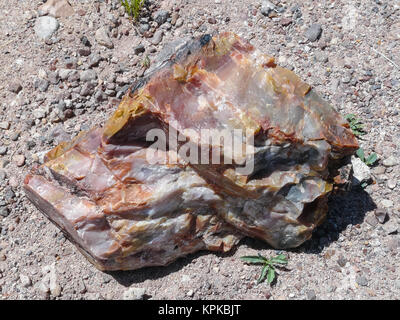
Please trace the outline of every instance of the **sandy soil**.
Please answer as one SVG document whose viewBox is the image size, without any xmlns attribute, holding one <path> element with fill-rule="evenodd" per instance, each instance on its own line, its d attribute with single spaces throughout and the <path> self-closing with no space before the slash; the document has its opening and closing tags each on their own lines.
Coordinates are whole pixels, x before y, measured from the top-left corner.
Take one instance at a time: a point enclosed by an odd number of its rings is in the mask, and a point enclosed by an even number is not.
<svg viewBox="0 0 400 320">
<path fill-rule="evenodd" d="M 41 40 L 35 32 L 39 7 L 44 1 L 0 1 L 0 299 L 112 299 L 133 298 L 156 299 L 398 299 L 400 295 L 400 247 L 399 152 L 400 132 L 400 2 L 387 0 L 273 1 L 276 9 L 265 16 L 258 0 L 222 0 L 152 1 L 149 10 L 153 15 L 159 9 L 167 10 L 171 19 L 160 26 L 145 17 L 136 28 L 120 8 L 119 1 L 69 0 L 76 13 L 57 19 L 60 28 L 47 41 Z M 202 252 L 180 259 L 166 267 L 149 268 L 135 271 L 106 273 L 98 271 L 76 249 L 26 198 L 21 188 L 23 177 L 35 163 L 40 162 L 44 152 L 55 146 L 59 141 L 72 138 L 81 130 L 103 122 L 115 108 L 127 85 L 143 74 L 142 61 L 147 54 L 151 62 L 165 43 L 185 36 L 226 31 L 234 31 L 276 58 L 279 64 L 292 69 L 332 103 L 343 115 L 353 113 L 365 124 L 367 134 L 359 140 L 366 153 L 376 152 L 379 160 L 370 173 L 374 183 L 331 198 L 329 218 L 305 244 L 295 250 L 285 252 L 289 258 L 288 271 L 282 272 L 272 288 L 266 283 L 256 285 L 260 267 L 246 265 L 239 260 L 240 256 L 259 253 L 267 256 L 276 255 L 276 251 L 259 241 L 245 238 L 234 251 L 224 255 Z M 109 28 L 113 49 L 107 48 L 96 41 L 95 32 L 102 27 Z M 314 24 L 320 24 L 322 33 L 316 41 L 309 40 L 307 30 Z M 83 70 L 94 70 L 97 80 L 78 81 Z M 381 224 L 376 216 L 383 212 L 386 218 Z M 148 29 L 144 36 L 136 32 Z"/>
</svg>

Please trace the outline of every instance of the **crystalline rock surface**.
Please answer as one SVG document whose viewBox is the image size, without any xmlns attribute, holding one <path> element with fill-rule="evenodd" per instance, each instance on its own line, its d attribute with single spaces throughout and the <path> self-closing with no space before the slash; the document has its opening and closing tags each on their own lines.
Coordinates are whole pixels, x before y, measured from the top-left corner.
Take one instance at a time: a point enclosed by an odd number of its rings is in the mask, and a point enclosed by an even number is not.
<svg viewBox="0 0 400 320">
<path fill-rule="evenodd" d="M 150 266 L 165 265 L 180 257 L 199 250 L 228 251 L 244 236 L 256 237 L 265 241 L 275 248 L 290 248 L 298 246 L 311 237 L 313 229 L 323 221 L 327 212 L 327 202 L 342 162 L 359 147 L 347 123 L 335 110 L 292 72 L 276 65 L 274 59 L 232 33 L 224 33 L 213 37 L 207 35 L 178 44 L 148 70 L 147 76 L 132 86 L 111 118 L 103 125 L 81 133 L 70 142 L 63 142 L 46 155 L 44 164 L 35 168 L 25 177 L 24 188 L 27 196 L 44 215 L 54 222 L 92 263 L 101 270 L 127 270 Z M 179 160 L 175 163 L 148 163 L 146 153 L 152 144 L 146 141 L 146 132 L 155 128 L 180 133 L 195 145 L 200 143 L 196 136 L 202 129 L 250 129 L 254 134 L 254 171 L 249 175 L 238 174 L 234 168 L 239 164 L 192 164 L 179 159 L 177 146 L 170 146 L 154 156 Z"/>
</svg>

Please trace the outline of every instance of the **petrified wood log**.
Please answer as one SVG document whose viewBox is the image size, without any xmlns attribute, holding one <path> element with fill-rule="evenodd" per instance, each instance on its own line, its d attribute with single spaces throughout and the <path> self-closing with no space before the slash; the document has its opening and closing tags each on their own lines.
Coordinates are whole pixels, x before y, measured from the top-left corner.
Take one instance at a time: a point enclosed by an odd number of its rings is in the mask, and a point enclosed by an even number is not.
<svg viewBox="0 0 400 320">
<path fill-rule="evenodd" d="M 26 176 L 24 186 L 28 198 L 71 239 L 92 263 L 103 270 L 137 269 L 145 266 L 166 265 L 181 256 L 200 250 L 228 251 L 244 236 L 258 237 L 276 248 L 296 247 L 311 237 L 313 229 L 323 221 L 327 211 L 327 198 L 336 182 L 343 182 L 338 174 L 343 159 L 352 154 L 358 147 L 356 139 L 340 115 L 292 72 L 276 65 L 273 58 L 264 54 L 234 34 L 225 33 L 212 38 L 207 36 L 176 44 L 174 50 L 166 51 L 162 57 L 140 82 L 135 84 L 105 125 L 80 134 L 72 141 L 61 144 L 47 154 L 45 163 Z M 251 172 L 244 173 L 239 170 L 243 165 L 230 150 L 213 141 L 210 148 L 216 148 L 219 159 L 225 156 L 232 162 L 209 163 L 188 161 L 178 149 L 187 142 L 192 150 L 202 150 L 205 143 L 201 135 L 201 129 L 249 131 L 254 142 L 249 150 L 253 165 Z M 165 148 L 152 153 L 152 162 L 148 161 L 148 153 L 155 146 L 145 138 L 151 129 L 158 129 L 170 136 L 180 135 L 180 142 L 176 144 L 169 141 Z M 240 148 L 246 147 L 247 138 L 241 140 Z"/>
</svg>

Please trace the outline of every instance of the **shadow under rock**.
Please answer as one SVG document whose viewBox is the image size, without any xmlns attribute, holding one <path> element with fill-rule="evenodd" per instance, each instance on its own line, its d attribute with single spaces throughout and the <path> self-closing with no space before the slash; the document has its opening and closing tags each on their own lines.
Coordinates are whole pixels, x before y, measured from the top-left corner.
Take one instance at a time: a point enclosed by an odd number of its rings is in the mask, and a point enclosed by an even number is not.
<svg viewBox="0 0 400 320">
<path fill-rule="evenodd" d="M 327 218 L 323 224 L 314 230 L 312 238 L 299 247 L 287 250 L 291 252 L 301 252 L 314 254 L 318 254 L 326 247 L 333 242 L 338 240 L 341 232 L 349 225 L 356 225 L 362 223 L 367 212 L 376 208 L 375 204 L 367 192 L 362 189 L 352 189 L 351 191 L 338 193 L 331 196 L 329 200 L 329 209 Z M 228 257 L 234 255 L 238 247 L 242 245 L 246 245 L 256 250 L 273 249 L 267 243 L 261 240 L 247 237 L 241 240 L 237 246 L 227 253 L 215 253 L 208 251 L 200 251 L 178 259 L 167 266 L 149 267 L 131 271 L 117 271 L 105 272 L 110 275 L 120 284 L 127 287 L 135 283 L 140 283 L 149 279 L 153 280 L 164 277 L 183 268 L 194 260 L 205 255 L 212 254 L 221 257 Z"/>
<path fill-rule="evenodd" d="M 300 252 L 316 254 L 320 253 L 324 248 L 329 246 L 333 242 L 337 241 L 342 231 L 346 229 L 348 225 L 357 225 L 363 223 L 365 216 L 368 212 L 377 208 L 377 207 L 370 195 L 363 188 L 354 188 L 347 192 L 341 192 L 331 195 L 328 202 L 329 208 L 327 218 L 319 227 L 314 230 L 312 238 L 299 247 L 292 250 L 294 252 Z"/>
<path fill-rule="evenodd" d="M 137 270 L 125 271 L 104 271 L 111 276 L 120 284 L 126 287 L 128 287 L 135 283 L 140 283 L 146 280 L 155 280 L 166 276 L 172 273 L 176 272 L 180 270 L 191 263 L 196 259 L 202 256 L 212 254 L 219 257 L 229 257 L 235 254 L 237 247 L 234 247 L 228 252 L 223 253 L 219 252 L 214 252 L 206 250 L 202 250 L 179 258 L 170 264 L 166 266 L 145 267 Z"/>
</svg>

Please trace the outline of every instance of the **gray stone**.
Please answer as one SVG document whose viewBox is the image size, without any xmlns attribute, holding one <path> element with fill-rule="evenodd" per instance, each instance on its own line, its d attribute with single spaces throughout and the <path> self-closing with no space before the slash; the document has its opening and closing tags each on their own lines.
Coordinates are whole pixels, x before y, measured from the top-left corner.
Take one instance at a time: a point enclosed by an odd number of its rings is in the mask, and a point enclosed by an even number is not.
<svg viewBox="0 0 400 320">
<path fill-rule="evenodd" d="M 89 57 L 88 62 L 90 68 L 94 67 L 97 67 L 102 59 L 103 58 L 99 55 L 97 54 L 93 54 Z"/>
<path fill-rule="evenodd" d="M 164 34 L 162 30 L 157 30 L 154 34 L 153 38 L 151 39 L 151 43 L 155 45 L 158 45 L 162 40 Z"/>
<path fill-rule="evenodd" d="M 9 209 L 7 207 L 3 206 L 4 207 L 0 207 L 0 216 L 5 217 L 7 217 L 9 214 Z"/>
<path fill-rule="evenodd" d="M 351 161 L 353 168 L 353 177 L 352 182 L 354 186 L 359 186 L 364 182 L 368 183 L 371 179 L 371 173 L 370 169 L 361 159 L 354 156 L 351 157 Z"/>
<path fill-rule="evenodd" d="M 399 164 L 398 159 L 393 156 L 390 156 L 384 160 L 383 161 L 383 165 L 387 167 L 389 167 L 394 166 Z"/>
<path fill-rule="evenodd" d="M 92 81 L 97 79 L 97 73 L 93 70 L 85 70 L 80 73 L 80 81 L 85 82 L 87 82 Z"/>
<path fill-rule="evenodd" d="M 7 176 L 5 171 L 1 170 L 0 173 L 0 182 L 4 181 L 5 180 Z"/>
<path fill-rule="evenodd" d="M 51 37 L 54 33 L 59 27 L 59 22 L 53 17 L 47 16 L 44 16 L 37 18 L 34 28 L 34 30 L 36 34 L 40 39 L 45 40 L 50 39 Z"/>
<path fill-rule="evenodd" d="M 376 209 L 374 213 L 376 218 L 377 218 L 378 222 L 382 224 L 385 223 L 388 217 L 388 215 L 386 209 L 382 209 L 378 208 L 379 209 Z"/>
<path fill-rule="evenodd" d="M 37 109 L 32 112 L 33 116 L 37 119 L 41 119 L 46 117 L 46 112 L 44 110 L 40 109 Z"/>
<path fill-rule="evenodd" d="M 340 267 L 344 267 L 346 265 L 347 261 L 347 259 L 342 255 L 340 255 L 337 261 Z"/>
<path fill-rule="evenodd" d="M 318 51 L 315 55 L 316 60 L 320 62 L 324 63 L 328 62 L 328 56 L 326 54 L 319 52 Z"/>
<path fill-rule="evenodd" d="M 387 186 L 391 189 L 394 189 L 397 185 L 397 181 L 393 179 L 389 179 L 387 182 Z"/>
<path fill-rule="evenodd" d="M 125 290 L 123 294 L 123 300 L 143 300 L 146 293 L 146 289 L 144 288 L 130 288 L 126 290 Z"/>
<path fill-rule="evenodd" d="M 31 279 L 29 278 L 30 277 L 22 274 L 20 275 L 20 279 L 22 286 L 26 288 L 32 285 Z"/>
<path fill-rule="evenodd" d="M 16 82 L 12 82 L 9 86 L 8 88 L 9 90 L 10 91 L 17 94 L 22 90 L 22 87 L 20 83 Z"/>
<path fill-rule="evenodd" d="M 114 48 L 114 45 L 111 39 L 110 38 L 109 33 L 106 27 L 101 27 L 96 31 L 95 36 L 96 41 L 101 45 L 106 47 L 110 49 Z"/>
<path fill-rule="evenodd" d="M 316 294 L 314 290 L 308 290 L 306 293 L 308 301 L 309 300 L 316 300 Z"/>
<path fill-rule="evenodd" d="M 393 219 L 391 219 L 382 226 L 386 234 L 390 235 L 391 234 L 395 234 L 399 232 L 399 224 Z"/>
<path fill-rule="evenodd" d="M 317 41 L 320 37 L 322 33 L 322 28 L 320 24 L 314 24 L 310 26 L 305 33 L 306 38 L 310 41 L 313 42 Z"/>
<path fill-rule="evenodd" d="M 154 21 L 156 21 L 157 22 L 159 26 L 166 22 L 170 15 L 168 11 L 164 10 L 158 10 L 154 15 Z"/>
<path fill-rule="evenodd" d="M 137 55 L 141 53 L 145 52 L 145 48 L 143 44 L 140 44 L 134 48 L 134 54 Z"/>
<path fill-rule="evenodd" d="M 35 88 L 40 90 L 41 92 L 45 92 L 47 91 L 50 84 L 48 80 L 39 78 L 35 80 L 34 85 Z"/>
<path fill-rule="evenodd" d="M 273 11 L 276 9 L 275 5 L 271 2 L 267 0 L 262 0 L 261 5 L 261 10 L 260 8 L 261 13 L 265 16 L 267 16 Z"/>
<path fill-rule="evenodd" d="M 146 23 L 142 24 L 140 24 L 139 27 L 139 33 L 142 34 L 145 32 L 150 30 L 150 25 Z"/>
<path fill-rule="evenodd" d="M 364 276 L 357 276 L 356 279 L 357 284 L 361 286 L 368 286 L 368 279 Z"/>
<path fill-rule="evenodd" d="M 95 86 L 94 84 L 90 82 L 86 82 L 82 87 L 80 91 L 80 95 L 84 96 L 88 96 L 92 94 L 93 94 Z"/>
<path fill-rule="evenodd" d="M 394 207 L 393 206 L 393 201 L 388 199 L 383 199 L 381 202 L 382 206 L 386 208 Z"/>
<path fill-rule="evenodd" d="M 0 121 L 0 129 L 7 130 L 10 128 L 10 122 L 6 121 L 2 121 L 1 123 Z"/>
<path fill-rule="evenodd" d="M 68 79 L 69 75 L 74 71 L 70 69 L 60 69 L 59 72 L 59 76 L 61 80 L 64 80 Z"/>
<path fill-rule="evenodd" d="M 8 150 L 9 149 L 5 146 L 0 146 L 0 155 L 2 156 L 6 154 Z"/>
<path fill-rule="evenodd" d="M 377 226 L 378 222 L 377 218 L 376 217 L 376 216 L 371 214 L 366 217 L 365 222 L 369 224 L 370 226 L 375 227 Z"/>
<path fill-rule="evenodd" d="M 185 21 L 181 18 L 178 18 L 176 22 L 175 27 L 178 28 L 182 26 L 184 22 Z"/>
</svg>

